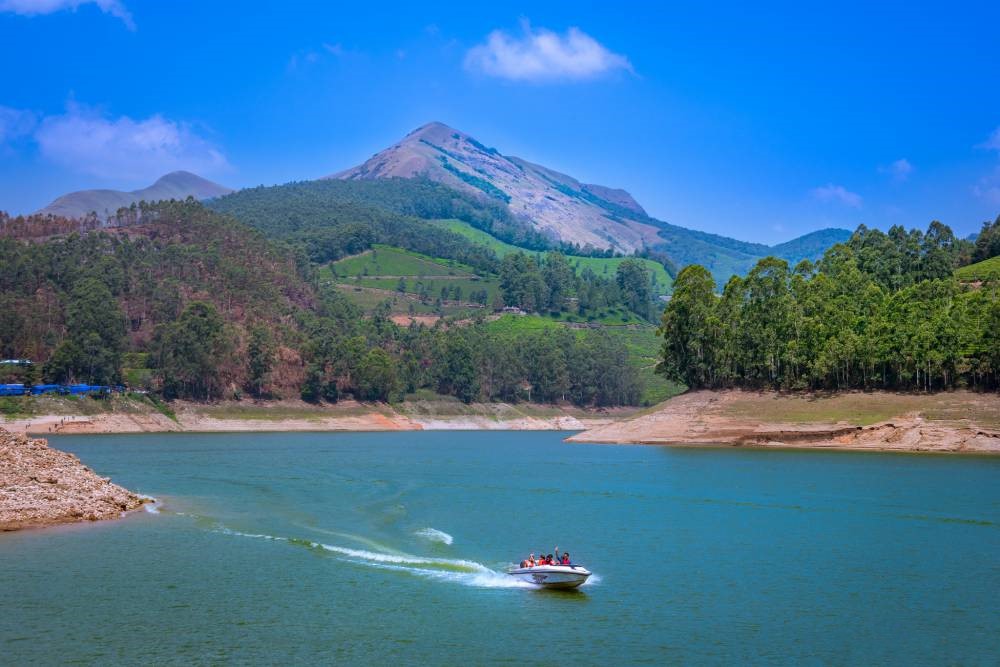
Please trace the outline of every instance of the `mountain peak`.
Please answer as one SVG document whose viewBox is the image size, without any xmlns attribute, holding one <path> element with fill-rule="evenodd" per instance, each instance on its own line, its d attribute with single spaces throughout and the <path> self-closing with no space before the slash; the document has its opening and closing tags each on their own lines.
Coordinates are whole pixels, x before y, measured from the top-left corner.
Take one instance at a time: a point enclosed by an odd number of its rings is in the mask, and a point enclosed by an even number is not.
<svg viewBox="0 0 1000 667">
<path fill-rule="evenodd" d="M 657 225 L 651 224 L 643 208 L 624 190 L 597 185 L 585 185 L 570 176 L 518 158 L 506 156 L 468 135 L 437 120 L 418 127 L 396 144 L 378 153 L 362 164 L 329 177 L 348 180 L 423 177 L 457 189 L 500 201 L 508 206 L 512 212 L 554 239 L 581 245 L 629 252 L 660 242 Z"/>
<path fill-rule="evenodd" d="M 463 133 L 439 121 L 431 121 L 417 128 L 408 134 L 406 138 L 418 138 L 430 135 L 451 135 L 468 136 Z"/>
<path fill-rule="evenodd" d="M 425 142 L 437 145 L 444 145 L 450 143 L 468 140 L 469 136 L 441 122 L 434 121 L 421 126 L 406 135 L 400 143 L 421 142 Z"/>
<path fill-rule="evenodd" d="M 163 175 L 155 181 L 154 186 L 156 183 L 186 181 L 191 180 L 203 181 L 207 180 L 191 172 L 184 170 L 176 170 Z"/>
</svg>

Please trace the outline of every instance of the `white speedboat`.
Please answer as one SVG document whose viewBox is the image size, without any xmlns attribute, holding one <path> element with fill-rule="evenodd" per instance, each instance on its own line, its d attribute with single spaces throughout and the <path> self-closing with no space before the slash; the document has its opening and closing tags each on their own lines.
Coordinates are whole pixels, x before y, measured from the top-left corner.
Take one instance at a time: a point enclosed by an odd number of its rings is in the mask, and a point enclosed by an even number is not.
<svg viewBox="0 0 1000 667">
<path fill-rule="evenodd" d="M 538 565 L 531 567 L 518 567 L 509 569 L 508 574 L 528 583 L 545 588 L 560 589 L 576 588 L 585 582 L 592 574 L 588 569 L 578 565 L 573 566 L 561 565 Z"/>
</svg>

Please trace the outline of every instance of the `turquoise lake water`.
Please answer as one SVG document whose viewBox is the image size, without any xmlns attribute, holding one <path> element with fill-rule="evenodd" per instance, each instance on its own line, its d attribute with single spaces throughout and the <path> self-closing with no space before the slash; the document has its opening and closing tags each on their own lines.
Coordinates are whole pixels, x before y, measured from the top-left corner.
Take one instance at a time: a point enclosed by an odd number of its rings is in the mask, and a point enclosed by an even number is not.
<svg viewBox="0 0 1000 667">
<path fill-rule="evenodd" d="M 995 665 L 1000 663 L 1000 458 L 569 445 L 560 433 L 425 433 L 381 434 L 198 434 L 56 437 L 50 441 L 127 487 L 162 499 L 160 514 L 138 512 L 121 521 L 0 534 L 0 664 L 267 664 L 680 664 Z M 579 592 L 540 591 L 519 586 L 502 573 L 508 563 L 558 545 L 596 574 Z"/>
</svg>

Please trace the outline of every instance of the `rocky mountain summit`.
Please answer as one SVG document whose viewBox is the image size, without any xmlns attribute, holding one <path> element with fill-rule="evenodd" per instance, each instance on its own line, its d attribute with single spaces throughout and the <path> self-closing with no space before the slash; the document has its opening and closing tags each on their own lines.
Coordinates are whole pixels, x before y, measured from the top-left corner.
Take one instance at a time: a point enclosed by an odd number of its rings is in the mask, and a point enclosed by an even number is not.
<svg viewBox="0 0 1000 667">
<path fill-rule="evenodd" d="M 50 448 L 44 439 L 31 439 L 26 436 L 0 429 L 0 531 L 6 531 L 57 524 L 118 518 L 125 512 L 138 508 L 148 500 L 119 486 L 93 472 L 71 454 Z"/>
<path fill-rule="evenodd" d="M 464 133 L 438 122 L 432 122 L 413 131 L 396 144 L 378 153 L 361 165 L 328 177 L 348 180 L 422 176 L 457 189 L 476 192 L 506 203 L 513 213 L 531 221 L 537 229 L 558 240 L 601 248 L 612 248 L 626 253 L 663 241 L 658 236 L 658 227 L 650 223 L 645 211 L 625 190 L 583 183 L 567 175 L 516 157 L 506 156 Z"/>
<path fill-rule="evenodd" d="M 190 196 L 200 200 L 222 196 L 234 191 L 187 171 L 176 171 L 166 174 L 149 187 L 129 192 L 106 189 L 83 190 L 69 193 L 58 198 L 36 213 L 44 215 L 48 214 L 70 218 L 78 218 L 94 212 L 103 219 L 115 213 L 119 208 L 143 201 L 151 202 L 174 199 L 183 200 Z"/>
</svg>

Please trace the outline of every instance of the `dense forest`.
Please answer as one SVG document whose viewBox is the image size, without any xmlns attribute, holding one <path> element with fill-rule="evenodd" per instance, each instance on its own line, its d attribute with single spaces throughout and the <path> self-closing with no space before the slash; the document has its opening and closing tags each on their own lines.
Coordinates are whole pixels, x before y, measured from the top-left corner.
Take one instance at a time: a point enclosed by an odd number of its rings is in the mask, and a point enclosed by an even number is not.
<svg viewBox="0 0 1000 667">
<path fill-rule="evenodd" d="M 191 201 L 145 204 L 122 212 L 116 226 L 80 234 L 72 222 L 45 218 L 45 230 L 57 234 L 41 242 L 24 240 L 19 234 L 38 237 L 37 230 L 20 218 L 5 218 L 0 234 L 0 356 L 36 360 L 30 369 L 9 369 L 0 381 L 118 383 L 148 385 L 166 397 L 205 400 L 242 396 L 300 396 L 311 401 L 333 401 L 347 395 L 363 400 L 398 400 L 408 393 L 423 389 L 468 400 L 570 401 L 579 405 L 617 405 L 638 403 L 642 388 L 623 341 L 596 330 L 495 328 L 482 319 L 460 326 L 399 326 L 389 319 L 387 303 L 368 318 L 339 291 L 318 280 L 318 271 L 299 246 L 272 241 L 229 217 Z M 528 278 L 506 272 L 512 281 L 558 274 L 560 279 L 538 284 L 539 307 L 563 302 L 576 292 L 581 279 L 553 252 L 541 266 L 530 258 Z M 614 279 L 599 279 L 605 290 L 621 299 L 622 289 Z M 482 256 L 500 270 L 500 261 L 487 249 Z"/>
<path fill-rule="evenodd" d="M 783 260 L 769 257 L 760 261 L 745 277 L 731 277 L 719 296 L 712 276 L 700 265 L 687 266 L 677 277 L 672 298 L 660 323 L 664 341 L 659 371 L 692 387 L 763 387 L 789 389 L 824 388 L 870 388 L 932 390 L 964 386 L 988 389 L 1000 385 L 1000 282 L 964 286 L 953 277 L 954 268 L 979 256 L 976 252 L 992 244 L 958 240 L 947 226 L 934 221 L 925 232 L 894 227 L 886 233 L 861 226 L 846 243 L 832 246 L 816 264 L 804 260 L 792 268 Z M 985 225 L 983 238 L 992 238 L 997 225 Z"/>
<path fill-rule="evenodd" d="M 582 317 L 607 308 L 621 305 L 642 319 L 652 319 L 657 309 L 652 300 L 651 276 L 643 264 L 633 259 L 627 259 L 620 263 L 613 277 L 599 276 L 588 267 L 578 272 L 560 252 L 548 252 L 541 260 L 523 253 L 506 254 L 501 263 L 499 276 L 503 305 L 520 308 L 528 312 L 545 312 L 557 315 L 571 310 Z"/>
</svg>

